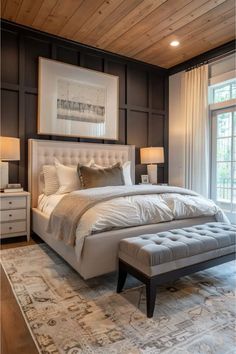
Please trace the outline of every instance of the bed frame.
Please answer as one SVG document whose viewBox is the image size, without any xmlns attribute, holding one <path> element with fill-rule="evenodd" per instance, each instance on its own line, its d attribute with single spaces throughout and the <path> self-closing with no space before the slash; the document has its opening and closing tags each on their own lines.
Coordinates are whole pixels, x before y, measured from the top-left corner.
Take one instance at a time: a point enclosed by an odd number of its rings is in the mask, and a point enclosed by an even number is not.
<svg viewBox="0 0 236 354">
<path fill-rule="evenodd" d="M 215 221 L 215 217 L 205 217 L 173 221 L 157 224 L 147 225 L 118 230 L 109 231 L 90 236 L 85 239 L 81 257 L 76 257 L 76 247 L 66 245 L 63 241 L 54 239 L 52 235 L 46 232 L 49 217 L 37 209 L 38 196 L 42 193 L 42 183 L 40 177 L 40 173 L 44 164 L 54 164 L 54 157 L 64 164 L 71 165 L 88 162 L 93 158 L 96 163 L 104 166 L 119 162 L 123 163 L 127 161 L 131 161 L 131 177 L 134 183 L 135 175 L 135 147 L 127 145 L 86 143 L 62 141 L 40 140 L 29 139 L 29 167 L 28 176 L 29 190 L 31 194 L 32 218 L 32 230 L 72 266 L 85 279 L 91 278 L 117 270 L 118 260 L 117 256 L 119 241 L 124 238 L 138 236 L 145 233 L 152 233 L 169 230 L 176 228 L 202 224 L 206 222 Z"/>
</svg>

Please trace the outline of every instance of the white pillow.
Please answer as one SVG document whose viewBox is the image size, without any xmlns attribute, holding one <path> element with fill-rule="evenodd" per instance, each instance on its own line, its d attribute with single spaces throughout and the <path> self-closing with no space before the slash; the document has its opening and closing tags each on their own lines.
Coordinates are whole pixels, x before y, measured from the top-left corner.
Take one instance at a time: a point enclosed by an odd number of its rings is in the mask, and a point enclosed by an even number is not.
<svg viewBox="0 0 236 354">
<path fill-rule="evenodd" d="M 56 167 L 53 165 L 44 165 L 42 168 L 44 183 L 43 193 L 46 195 L 48 195 L 55 194 L 59 188 L 59 184 Z"/>
<path fill-rule="evenodd" d="M 122 166 L 123 171 L 124 183 L 126 185 L 133 185 L 131 177 L 131 161 L 126 161 Z M 91 167 L 101 169 L 108 167 L 109 166 L 101 166 L 95 163 L 94 162 L 91 166 Z"/>
<path fill-rule="evenodd" d="M 77 165 L 73 166 L 66 166 L 62 164 L 55 158 L 54 160 L 57 173 L 57 175 L 59 183 L 59 188 L 57 192 L 57 194 L 62 194 L 71 192 L 82 188 L 77 171 Z M 84 165 L 90 167 L 94 162 L 94 160 L 92 160 L 87 164 Z"/>
<path fill-rule="evenodd" d="M 123 170 L 123 174 L 125 185 L 133 185 L 131 177 L 131 161 L 126 161 L 122 166 Z"/>
</svg>

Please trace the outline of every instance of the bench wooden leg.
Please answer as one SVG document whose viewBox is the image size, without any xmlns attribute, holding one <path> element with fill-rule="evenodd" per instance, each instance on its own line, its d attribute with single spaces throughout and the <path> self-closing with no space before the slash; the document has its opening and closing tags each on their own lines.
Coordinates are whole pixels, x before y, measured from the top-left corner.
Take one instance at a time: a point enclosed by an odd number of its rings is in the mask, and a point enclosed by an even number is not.
<svg viewBox="0 0 236 354">
<path fill-rule="evenodd" d="M 123 265 L 122 262 L 119 261 L 118 279 L 117 286 L 117 293 L 120 293 L 122 290 L 124 286 L 126 279 L 127 275 L 127 271 Z"/>
<path fill-rule="evenodd" d="M 156 296 L 156 286 L 155 282 L 151 277 L 146 283 L 146 296 L 147 312 L 147 316 L 148 318 L 152 318 L 153 316 L 155 306 Z"/>
<path fill-rule="evenodd" d="M 122 290 L 127 276 L 127 272 L 142 282 L 146 285 L 146 291 L 147 313 L 147 317 L 151 318 L 153 315 L 155 306 L 156 294 L 156 289 L 157 285 L 162 284 L 170 280 L 170 279 L 175 280 L 183 276 L 209 268 L 230 261 L 235 260 L 235 252 L 229 254 L 212 259 L 196 264 L 164 273 L 156 275 L 150 278 L 146 275 L 134 267 L 128 264 L 123 261 L 119 260 L 119 272 L 117 288 L 117 292 L 120 293 Z"/>
</svg>

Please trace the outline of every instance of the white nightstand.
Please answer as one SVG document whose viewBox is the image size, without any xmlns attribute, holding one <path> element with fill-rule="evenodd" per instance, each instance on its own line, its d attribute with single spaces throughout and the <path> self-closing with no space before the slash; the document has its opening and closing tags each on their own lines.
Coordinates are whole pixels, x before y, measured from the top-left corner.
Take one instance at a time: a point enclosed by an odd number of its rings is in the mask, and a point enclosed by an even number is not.
<svg viewBox="0 0 236 354">
<path fill-rule="evenodd" d="M 30 192 L 17 192 L 15 193 L 0 193 L 0 227 L 1 225 L 0 234 L 1 239 L 20 236 L 25 235 L 27 236 L 27 242 L 30 238 Z"/>
</svg>

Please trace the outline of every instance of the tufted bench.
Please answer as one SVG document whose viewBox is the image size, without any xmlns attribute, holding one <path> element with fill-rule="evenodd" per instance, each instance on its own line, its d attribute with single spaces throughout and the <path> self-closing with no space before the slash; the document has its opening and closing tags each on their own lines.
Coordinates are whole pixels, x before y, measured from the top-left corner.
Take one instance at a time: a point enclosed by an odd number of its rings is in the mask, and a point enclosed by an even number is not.
<svg viewBox="0 0 236 354">
<path fill-rule="evenodd" d="M 117 289 L 118 293 L 122 291 L 126 278 L 128 272 L 146 284 L 147 306 L 147 316 L 152 318 L 154 309 L 156 296 L 156 286 L 164 282 L 177 279 L 182 276 L 215 266 L 219 264 L 233 260 L 235 255 L 236 226 L 217 222 L 180 229 L 176 229 L 155 234 L 150 234 L 121 240 L 119 247 L 119 271 Z"/>
</svg>

